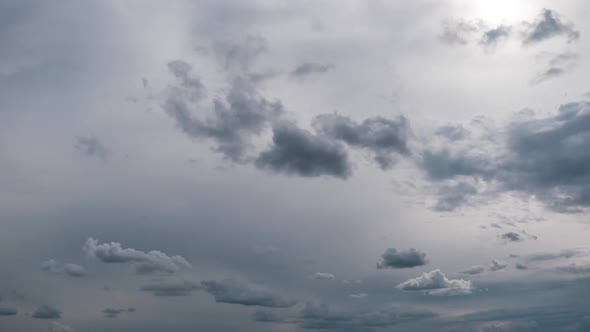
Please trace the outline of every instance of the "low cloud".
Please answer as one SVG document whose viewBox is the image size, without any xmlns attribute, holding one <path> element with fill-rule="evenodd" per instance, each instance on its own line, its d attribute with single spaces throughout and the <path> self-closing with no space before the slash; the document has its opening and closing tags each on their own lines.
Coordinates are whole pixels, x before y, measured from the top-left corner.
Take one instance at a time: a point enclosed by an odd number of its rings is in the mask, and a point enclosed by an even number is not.
<svg viewBox="0 0 590 332">
<path fill-rule="evenodd" d="M 195 283 L 187 281 L 175 281 L 171 282 L 166 282 L 155 284 L 146 285 L 141 287 L 140 290 L 146 292 L 150 292 L 154 295 L 163 297 L 172 296 L 187 296 L 192 294 L 192 291 L 200 289 L 199 285 Z"/>
<path fill-rule="evenodd" d="M 346 150 L 339 144 L 325 137 L 316 135 L 290 124 L 285 124 L 273 128 L 273 143 L 269 149 L 261 153 L 256 160 L 256 166 L 261 169 L 266 169 L 276 173 L 281 173 L 291 175 L 297 175 L 305 177 L 316 177 L 324 175 L 328 175 L 339 178 L 346 178 L 350 176 L 351 172 L 351 167 Z"/>
<path fill-rule="evenodd" d="M 0 307 L 0 316 L 14 316 L 18 314 L 18 310 L 16 308 L 6 307 Z"/>
<path fill-rule="evenodd" d="M 218 281 L 210 280 L 201 282 L 203 289 L 214 297 L 216 302 L 238 304 L 246 306 L 255 306 L 281 308 L 291 307 L 296 304 L 296 301 L 284 298 L 274 294 L 264 289 L 254 286 L 245 284 L 232 279 L 224 279 L 226 280 Z"/>
<path fill-rule="evenodd" d="M 136 309 L 134 308 L 117 309 L 113 308 L 107 308 L 102 311 L 105 318 L 113 318 L 113 319 L 117 318 L 121 315 L 123 314 L 132 313 L 136 311 Z"/>
<path fill-rule="evenodd" d="M 310 76 L 310 75 L 326 73 L 335 66 L 330 64 L 326 64 L 310 62 L 304 62 L 291 71 L 290 75 L 295 78 L 304 78 Z"/>
<path fill-rule="evenodd" d="M 158 251 L 153 251 L 145 252 L 129 248 L 122 248 L 120 243 L 115 242 L 99 244 L 98 241 L 89 237 L 83 247 L 83 251 L 89 256 L 97 259 L 104 263 L 119 263 L 117 264 L 127 263 L 132 264 L 135 268 L 137 274 L 149 274 L 155 272 L 161 272 L 172 273 L 176 272 L 182 267 L 191 267 L 190 263 L 180 256 L 169 256 L 162 252 Z"/>
<path fill-rule="evenodd" d="M 71 263 L 64 264 L 54 259 L 49 259 L 41 264 L 41 269 L 46 272 L 56 274 L 60 274 L 64 273 L 69 276 L 78 278 L 86 276 L 86 271 L 84 267 L 80 265 Z"/>
<path fill-rule="evenodd" d="M 580 35 L 572 23 L 563 22 L 560 16 L 555 11 L 548 9 L 543 9 L 535 22 L 528 23 L 528 27 L 523 40 L 523 44 L 528 45 L 537 43 L 555 37 L 562 36 L 566 37 L 569 42 L 579 39 Z"/>
<path fill-rule="evenodd" d="M 395 155 L 409 156 L 410 152 L 408 145 L 408 141 L 410 134 L 409 120 L 402 116 L 395 118 L 374 117 L 363 120 L 363 122 L 358 123 L 347 117 L 336 114 L 324 114 L 316 117 L 313 121 L 314 128 L 320 133 L 337 140 L 344 142 L 353 147 L 363 148 L 371 151 L 374 157 L 374 161 L 383 169 L 390 169 L 395 163 L 396 159 Z"/>
<path fill-rule="evenodd" d="M 417 266 L 421 266 L 426 264 L 426 253 L 425 253 L 413 248 L 406 250 L 398 250 L 394 248 L 389 248 L 382 254 L 382 258 L 381 262 L 377 263 L 377 268 L 380 269 L 391 268 L 395 269 L 404 268 L 412 268 Z"/>
<path fill-rule="evenodd" d="M 426 291 L 430 295 L 463 295 L 470 294 L 474 288 L 471 282 L 463 279 L 448 279 L 444 273 L 437 269 L 427 273 L 423 273 L 422 275 L 416 278 L 408 280 L 396 286 L 397 288 L 408 291 Z"/>
<path fill-rule="evenodd" d="M 37 308 L 32 315 L 33 318 L 42 319 L 57 319 L 61 318 L 61 311 L 53 307 L 47 305 L 43 305 L 43 306 Z"/>
</svg>

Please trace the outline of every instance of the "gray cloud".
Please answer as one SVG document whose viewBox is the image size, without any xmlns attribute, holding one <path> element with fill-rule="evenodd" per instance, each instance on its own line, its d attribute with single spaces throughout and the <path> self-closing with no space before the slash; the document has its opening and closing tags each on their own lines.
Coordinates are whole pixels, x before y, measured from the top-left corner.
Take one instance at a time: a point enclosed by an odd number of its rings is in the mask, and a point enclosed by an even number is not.
<svg viewBox="0 0 590 332">
<path fill-rule="evenodd" d="M 470 267 L 460 272 L 462 274 L 466 274 L 473 275 L 482 273 L 486 271 L 486 266 L 484 265 L 477 265 Z"/>
<path fill-rule="evenodd" d="M 64 264 L 54 259 L 49 259 L 41 264 L 41 269 L 46 272 L 57 274 L 65 273 L 69 276 L 74 277 L 82 277 L 86 275 L 86 271 L 84 267 L 80 265 L 71 263 Z"/>
<path fill-rule="evenodd" d="M 164 297 L 169 296 L 186 296 L 191 295 L 193 290 L 201 289 L 199 285 L 195 283 L 187 281 L 173 281 L 171 282 L 166 282 L 155 284 L 145 285 L 140 288 L 141 291 L 150 292 L 156 296 L 160 296 Z"/>
<path fill-rule="evenodd" d="M 515 266 L 516 269 L 520 270 L 524 270 L 528 269 L 528 266 L 524 264 L 520 263 L 516 263 Z"/>
<path fill-rule="evenodd" d="M 581 252 L 574 250 L 563 250 L 559 252 L 555 253 L 538 253 L 529 255 L 524 259 L 528 262 L 535 262 L 555 260 L 566 259 L 574 257 L 579 255 Z"/>
<path fill-rule="evenodd" d="M 356 299 L 363 299 L 368 297 L 369 295 L 366 293 L 353 293 L 349 294 L 349 297 Z"/>
<path fill-rule="evenodd" d="M 540 42 L 556 36 L 566 36 L 569 42 L 579 39 L 580 34 L 571 23 L 563 23 L 559 15 L 552 10 L 548 9 L 543 9 L 539 15 L 538 19 L 535 22 L 528 24 L 528 30 L 525 34 L 523 44 L 532 44 Z"/>
<path fill-rule="evenodd" d="M 532 84 L 538 84 L 544 81 L 561 76 L 567 73 L 572 71 L 577 65 L 579 57 L 578 54 L 573 53 L 569 52 L 564 53 L 556 54 L 549 59 L 544 70 L 536 75 L 532 80 Z"/>
<path fill-rule="evenodd" d="M 245 284 L 232 279 L 227 279 L 219 281 L 210 280 L 201 282 L 203 288 L 214 297 L 216 302 L 238 304 L 246 306 L 255 306 L 281 308 L 290 307 L 296 304 L 296 301 L 275 295 L 266 290 L 250 285 Z"/>
<path fill-rule="evenodd" d="M 257 310 L 252 314 L 252 318 L 253 320 L 258 322 L 273 323 L 283 323 L 288 321 L 283 317 L 273 312 L 262 310 Z"/>
<path fill-rule="evenodd" d="M 347 178 L 351 173 L 351 167 L 347 153 L 341 145 L 332 141 L 325 137 L 316 135 L 290 124 L 284 124 L 275 127 L 273 130 L 273 145 L 267 150 L 262 152 L 256 160 L 256 167 L 263 169 L 267 169 L 279 173 L 298 175 L 306 177 L 315 177 L 324 175 L 328 175 L 341 178 Z"/>
<path fill-rule="evenodd" d="M 501 234 L 500 237 L 502 239 L 509 242 L 519 242 L 524 240 L 522 236 L 519 234 L 515 232 L 506 232 L 508 233 Z"/>
<path fill-rule="evenodd" d="M 109 151 L 96 136 L 77 136 L 76 141 L 75 147 L 84 154 L 89 157 L 105 158 L 109 155 Z"/>
<path fill-rule="evenodd" d="M 360 312 L 335 311 L 326 306 L 320 306 L 307 304 L 304 309 L 300 312 L 296 319 L 297 325 L 303 329 L 320 330 L 351 331 L 370 331 L 394 326 L 400 324 L 418 321 L 435 317 L 437 315 L 432 312 L 424 310 L 414 310 L 405 308 L 393 307 L 372 311 Z"/>
<path fill-rule="evenodd" d="M 304 62 L 291 71 L 290 76 L 298 78 L 303 78 L 314 74 L 318 74 L 325 73 L 334 67 L 333 65 L 310 62 Z"/>
<path fill-rule="evenodd" d="M 590 265 L 582 265 L 574 263 L 571 264 L 557 267 L 556 269 L 559 273 L 560 272 L 571 274 L 590 274 Z"/>
<path fill-rule="evenodd" d="M 487 46 L 493 46 L 497 44 L 501 41 L 507 38 L 510 34 L 512 30 L 510 26 L 501 25 L 497 27 L 483 32 L 481 40 L 480 38 L 480 44 Z"/>
<path fill-rule="evenodd" d="M 469 131 L 460 125 L 455 125 L 449 124 L 440 127 L 436 129 L 435 134 L 446 138 L 451 141 L 458 141 L 463 139 L 469 135 Z"/>
<path fill-rule="evenodd" d="M 448 279 L 444 273 L 437 269 L 427 273 L 423 273 L 422 275 L 413 279 L 410 279 L 396 286 L 397 288 L 408 291 L 420 291 L 425 290 L 430 295 L 463 295 L 470 294 L 474 288 L 471 282 L 463 279 Z"/>
<path fill-rule="evenodd" d="M 117 309 L 115 308 L 107 308 L 102 311 L 105 318 L 118 318 L 121 314 L 132 313 L 136 311 L 136 309 L 134 308 Z"/>
<path fill-rule="evenodd" d="M 460 45 L 464 45 L 468 43 L 470 36 L 480 30 L 482 23 L 480 22 L 472 22 L 461 20 L 457 21 L 449 21 L 443 22 L 443 31 L 439 38 L 443 43 L 451 45 L 459 44 Z"/>
<path fill-rule="evenodd" d="M 314 128 L 319 132 L 334 139 L 343 141 L 351 146 L 368 149 L 373 153 L 375 162 L 383 169 L 388 169 L 392 167 L 395 162 L 395 154 L 406 156 L 411 154 L 408 146 L 408 140 L 410 133 L 409 121 L 403 116 L 393 119 L 388 119 L 381 117 L 375 117 L 366 119 L 361 123 L 357 123 L 349 118 L 336 114 L 324 114 L 316 117 L 313 121 Z"/>
<path fill-rule="evenodd" d="M 449 145 L 436 151 L 427 147 L 424 151 L 420 165 L 430 179 L 439 182 L 448 187 L 449 180 L 456 180 L 468 177 L 485 182 L 490 193 L 518 192 L 533 196 L 547 207 L 558 212 L 579 212 L 590 205 L 590 154 L 585 137 L 590 136 L 590 102 L 583 101 L 560 105 L 558 115 L 541 118 L 525 115 L 513 121 L 505 128 L 496 131 L 493 149 L 485 153 L 475 150 L 456 149 Z M 466 190 L 448 205 L 450 209 L 457 207 L 478 192 Z M 444 200 L 446 191 L 442 187 L 439 193 Z"/>
<path fill-rule="evenodd" d="M 43 306 L 37 308 L 32 315 L 33 318 L 42 319 L 57 319 L 61 318 L 61 311 L 55 308 L 51 307 L 47 305 L 43 305 Z"/>
<path fill-rule="evenodd" d="M 173 273 L 177 271 L 182 267 L 192 267 L 182 256 L 169 256 L 162 252 L 158 251 L 152 251 L 146 252 L 140 251 L 130 248 L 122 248 L 120 243 L 115 242 L 99 244 L 98 241 L 89 237 L 83 247 L 83 251 L 89 256 L 99 259 L 102 263 L 129 263 L 134 265 L 135 269 L 138 274 L 147 274 L 155 272 L 162 272 Z"/>
<path fill-rule="evenodd" d="M 14 316 L 18 314 L 18 310 L 16 308 L 6 307 L 0 307 L 0 316 Z"/>
<path fill-rule="evenodd" d="M 382 258 L 381 262 L 377 263 L 377 268 L 381 269 L 390 268 L 412 268 L 417 266 L 421 266 L 426 264 L 426 253 L 425 253 L 413 248 L 406 250 L 398 250 L 394 248 L 389 248 L 382 254 Z"/>
<path fill-rule="evenodd" d="M 261 134 L 268 124 L 283 113 L 282 104 L 278 101 L 271 102 L 259 95 L 253 85 L 243 78 L 237 77 L 232 82 L 228 94 L 222 99 L 215 99 L 212 108 L 212 116 L 203 120 L 193 116 L 194 110 L 200 109 L 199 104 L 190 100 L 183 94 L 175 91 L 171 91 L 163 106 L 167 113 L 174 118 L 179 128 L 190 137 L 198 139 L 211 139 L 216 142 L 215 151 L 222 153 L 227 158 L 236 162 L 241 162 L 245 161 L 247 151 L 251 148 L 250 137 Z"/>
<path fill-rule="evenodd" d="M 493 260 L 489 267 L 490 271 L 497 271 L 505 269 L 508 265 L 507 263 L 501 261 L 495 260 Z"/>
<path fill-rule="evenodd" d="M 444 185 L 439 188 L 438 193 L 438 200 L 434 208 L 435 211 L 452 211 L 461 206 L 465 205 L 469 197 L 477 193 L 477 188 L 470 184 L 465 182 L 461 182 L 451 185 Z"/>
</svg>

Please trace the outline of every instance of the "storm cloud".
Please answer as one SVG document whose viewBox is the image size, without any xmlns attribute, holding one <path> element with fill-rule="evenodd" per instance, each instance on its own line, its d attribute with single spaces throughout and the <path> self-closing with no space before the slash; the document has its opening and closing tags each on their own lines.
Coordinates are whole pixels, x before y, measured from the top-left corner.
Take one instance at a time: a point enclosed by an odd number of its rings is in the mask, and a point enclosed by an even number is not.
<svg viewBox="0 0 590 332">
<path fill-rule="evenodd" d="M 398 250 L 394 248 L 388 248 L 382 255 L 382 260 L 377 263 L 377 268 L 380 269 L 391 268 L 395 269 L 404 268 L 412 268 L 417 266 L 421 266 L 426 264 L 426 253 L 425 253 L 413 248 L 406 250 Z"/>
</svg>

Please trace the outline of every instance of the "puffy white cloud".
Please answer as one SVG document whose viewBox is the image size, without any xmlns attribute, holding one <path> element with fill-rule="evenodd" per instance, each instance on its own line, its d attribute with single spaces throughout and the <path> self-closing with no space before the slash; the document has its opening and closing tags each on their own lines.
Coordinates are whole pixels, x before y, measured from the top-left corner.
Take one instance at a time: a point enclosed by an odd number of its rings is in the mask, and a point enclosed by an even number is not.
<svg viewBox="0 0 590 332">
<path fill-rule="evenodd" d="M 471 281 L 460 279 L 448 279 L 444 273 L 438 269 L 427 273 L 424 273 L 420 276 L 416 278 L 407 280 L 395 287 L 403 290 L 410 291 L 426 290 L 431 295 L 461 295 L 470 294 L 474 288 Z"/>
</svg>

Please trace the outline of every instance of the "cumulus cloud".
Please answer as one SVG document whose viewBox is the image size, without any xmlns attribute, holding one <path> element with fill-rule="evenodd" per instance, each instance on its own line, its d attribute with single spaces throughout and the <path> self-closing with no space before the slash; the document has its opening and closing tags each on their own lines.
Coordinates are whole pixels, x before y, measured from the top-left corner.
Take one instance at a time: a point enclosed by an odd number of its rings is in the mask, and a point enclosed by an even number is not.
<svg viewBox="0 0 590 332">
<path fill-rule="evenodd" d="M 474 288 L 471 282 L 463 279 L 448 279 L 444 273 L 437 269 L 427 273 L 424 273 L 420 276 L 416 278 L 408 280 L 396 286 L 397 288 L 408 291 L 420 291 L 425 290 L 431 295 L 463 295 L 470 294 Z"/>
<path fill-rule="evenodd" d="M 564 22 L 555 11 L 548 9 L 543 9 L 535 22 L 529 24 L 523 40 L 523 44 L 534 44 L 558 36 L 565 36 L 570 42 L 579 39 L 580 35 L 579 31 L 576 30 L 573 24 Z"/>
<path fill-rule="evenodd" d="M 413 248 L 406 250 L 398 250 L 394 248 L 388 248 L 382 255 L 382 261 L 377 263 L 377 268 L 381 269 L 390 268 L 412 268 L 417 266 L 421 266 L 426 264 L 426 253 L 425 253 Z"/>
<path fill-rule="evenodd" d="M 333 274 L 329 273 L 326 273 L 318 272 L 313 275 L 314 280 L 315 279 L 333 280 L 337 277 Z"/>
<path fill-rule="evenodd" d="M 312 75 L 325 73 L 334 67 L 334 65 L 311 62 L 304 62 L 291 71 L 290 76 L 297 78 L 303 78 Z"/>
<path fill-rule="evenodd" d="M 42 319 L 57 319 L 61 318 L 61 311 L 53 307 L 46 305 L 44 305 L 37 308 L 32 315 L 33 318 Z"/>
<path fill-rule="evenodd" d="M 484 31 L 483 35 L 480 40 L 480 44 L 487 46 L 494 46 L 504 39 L 508 38 L 511 32 L 512 28 L 509 26 L 503 25 L 499 25 L 501 26 Z"/>
<path fill-rule="evenodd" d="M 18 314 L 18 310 L 16 308 L 8 307 L 0 307 L 0 316 L 14 316 Z"/>
<path fill-rule="evenodd" d="M 91 157 L 103 158 L 108 157 L 109 151 L 96 136 L 77 136 L 76 141 L 75 147 L 85 155 Z"/>
<path fill-rule="evenodd" d="M 199 285 L 195 283 L 187 281 L 170 281 L 161 283 L 146 285 L 140 288 L 141 291 L 150 292 L 154 295 L 163 297 L 168 296 L 186 296 L 191 295 L 193 290 L 201 289 Z"/>
<path fill-rule="evenodd" d="M 465 205 L 469 198 L 473 195 L 477 193 L 477 188 L 469 183 L 464 182 L 460 182 L 455 184 L 449 185 L 444 185 L 439 188 L 438 193 L 438 198 L 437 202 L 434 207 L 434 211 L 452 211 L 456 209 L 461 206 Z"/>
<path fill-rule="evenodd" d="M 269 149 L 261 153 L 256 160 L 256 166 L 261 169 L 267 169 L 273 172 L 308 177 L 316 177 L 324 175 L 328 175 L 340 178 L 347 178 L 351 173 L 351 167 L 347 153 L 341 145 L 332 141 L 325 137 L 316 135 L 290 124 L 284 124 L 273 128 L 273 143 Z"/>
<path fill-rule="evenodd" d="M 115 242 L 99 244 L 97 240 L 89 237 L 83 247 L 83 251 L 89 256 L 97 259 L 104 263 L 128 263 L 133 265 L 137 274 L 147 274 L 155 272 L 161 272 L 172 273 L 176 272 L 182 267 L 191 267 L 190 263 L 180 256 L 169 256 L 162 252 L 158 251 L 154 251 L 145 252 L 129 248 L 122 248 L 120 243 Z"/>
<path fill-rule="evenodd" d="M 556 115 L 538 117 L 533 114 L 522 113 L 511 121 L 506 127 L 492 131 L 493 140 L 480 143 L 493 145 L 489 150 L 454 148 L 451 144 L 442 149 L 425 148 L 420 165 L 430 180 L 440 182 L 440 186 L 448 185 L 454 181 L 461 181 L 467 177 L 485 184 L 488 193 L 494 194 L 512 192 L 533 196 L 547 207 L 555 211 L 572 213 L 582 211 L 590 206 L 590 150 L 587 143 L 590 136 L 590 101 L 581 101 L 561 105 Z M 480 194 L 466 192 L 457 202 L 465 201 L 472 195 Z M 513 241 L 519 239 L 515 236 L 507 235 L 506 239 Z M 535 237 L 524 234 L 524 236 L 532 239 Z M 453 204 L 451 208 L 461 205 Z"/>
<path fill-rule="evenodd" d="M 132 313 L 136 311 L 136 309 L 134 308 L 117 309 L 115 308 L 107 308 L 102 311 L 105 318 L 118 318 L 121 314 Z"/>
<path fill-rule="evenodd" d="M 400 324 L 418 321 L 435 317 L 434 313 L 424 310 L 415 310 L 393 306 L 380 310 L 361 312 L 357 312 L 335 311 L 326 306 L 320 306 L 311 304 L 307 304 L 300 312 L 295 320 L 301 329 L 319 330 L 354 331 L 370 331 L 394 326 Z"/>
<path fill-rule="evenodd" d="M 72 277 L 83 277 L 86 275 L 86 271 L 84 267 L 80 265 L 71 263 L 64 264 L 54 259 L 49 259 L 41 264 L 41 269 L 44 271 L 49 273 L 60 274 L 64 273 Z"/>
<path fill-rule="evenodd" d="M 281 308 L 290 307 L 296 304 L 296 301 L 276 295 L 264 289 L 255 286 L 242 283 L 232 279 L 227 279 L 219 281 L 211 280 L 201 282 L 203 289 L 214 297 L 216 302 L 238 304 L 246 306 L 256 306 Z"/>
<path fill-rule="evenodd" d="M 342 141 L 351 146 L 367 149 L 373 153 L 375 162 L 383 169 L 388 169 L 392 167 L 396 160 L 395 155 L 401 155 L 405 156 L 410 155 L 410 151 L 408 147 L 408 140 L 410 133 L 410 129 L 408 120 L 402 116 L 390 119 L 381 117 L 374 117 L 363 120 L 363 122 L 358 123 L 347 117 L 336 114 L 324 114 L 316 117 L 313 121 L 314 128 L 319 132 L 334 139 Z"/>
</svg>

